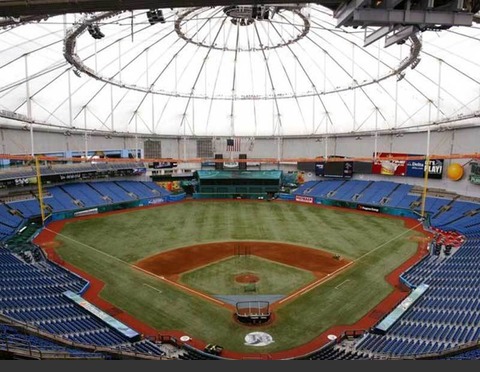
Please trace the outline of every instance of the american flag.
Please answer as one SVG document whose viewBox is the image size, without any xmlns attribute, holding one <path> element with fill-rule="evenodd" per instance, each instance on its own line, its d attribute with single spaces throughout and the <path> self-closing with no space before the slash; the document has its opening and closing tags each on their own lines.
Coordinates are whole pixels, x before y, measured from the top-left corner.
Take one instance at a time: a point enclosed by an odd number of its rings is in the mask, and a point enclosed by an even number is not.
<svg viewBox="0 0 480 372">
<path fill-rule="evenodd" d="M 241 151 L 241 138 L 228 138 L 227 141 L 226 151 Z"/>
</svg>

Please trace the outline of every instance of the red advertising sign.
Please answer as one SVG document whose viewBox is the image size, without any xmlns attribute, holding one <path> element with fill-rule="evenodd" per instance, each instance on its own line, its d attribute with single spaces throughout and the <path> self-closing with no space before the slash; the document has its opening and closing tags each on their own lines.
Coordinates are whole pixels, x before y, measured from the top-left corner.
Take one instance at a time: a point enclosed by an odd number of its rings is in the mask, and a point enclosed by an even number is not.
<svg viewBox="0 0 480 372">
<path fill-rule="evenodd" d="M 314 198 L 313 197 L 297 195 L 296 194 L 295 199 L 298 202 L 308 203 L 312 203 L 314 202 Z"/>
<path fill-rule="evenodd" d="M 390 157 L 392 159 L 386 160 L 375 160 L 372 167 L 372 173 L 392 176 L 405 176 L 407 167 L 405 160 L 395 160 L 395 156 L 400 158 L 408 156 L 408 154 L 400 153 L 379 153 L 376 155 L 380 158 Z"/>
</svg>

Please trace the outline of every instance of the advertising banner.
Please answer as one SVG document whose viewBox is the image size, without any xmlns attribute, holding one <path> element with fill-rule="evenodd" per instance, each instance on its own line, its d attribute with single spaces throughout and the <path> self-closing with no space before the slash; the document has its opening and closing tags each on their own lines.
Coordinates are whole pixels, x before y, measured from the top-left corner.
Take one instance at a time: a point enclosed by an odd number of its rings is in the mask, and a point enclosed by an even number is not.
<svg viewBox="0 0 480 372">
<path fill-rule="evenodd" d="M 76 217 L 80 216 L 91 215 L 98 214 L 98 208 L 93 208 L 91 209 L 90 209 L 74 212 L 74 216 Z"/>
<path fill-rule="evenodd" d="M 346 178 L 351 178 L 353 174 L 353 162 L 349 161 L 347 161 L 343 163 L 344 167 L 343 172 L 343 176 Z"/>
<path fill-rule="evenodd" d="M 388 160 L 375 160 L 372 167 L 372 173 L 393 176 L 402 176 L 423 178 L 427 167 L 425 165 L 425 160 L 397 160 L 394 158 L 399 158 L 411 156 L 424 156 L 417 154 L 395 153 L 377 153 L 379 158 L 388 157 L 393 158 Z M 429 160 L 428 171 L 428 177 L 434 179 L 441 179 L 443 175 L 444 161 L 443 159 L 434 159 Z"/>
<path fill-rule="evenodd" d="M 371 212 L 380 213 L 380 208 L 373 206 L 367 206 L 358 204 L 357 207 L 358 210 L 367 211 Z"/>
<path fill-rule="evenodd" d="M 295 199 L 297 202 L 310 203 L 312 204 L 314 202 L 314 198 L 313 197 L 297 195 L 296 194 Z"/>
<path fill-rule="evenodd" d="M 315 164 L 315 175 L 318 176 L 324 176 L 325 163 L 324 162 L 320 162 Z"/>
<path fill-rule="evenodd" d="M 64 297 L 65 296 L 86 310 L 86 311 L 116 330 L 129 339 L 136 339 L 140 337 L 140 334 L 126 325 L 101 310 L 80 296 L 73 292 L 69 290 L 63 292 Z"/>
<path fill-rule="evenodd" d="M 153 198 L 148 200 L 148 205 L 154 205 L 163 203 L 166 201 L 162 198 Z"/>
<path fill-rule="evenodd" d="M 423 283 L 418 285 L 416 289 L 406 298 L 390 313 L 384 318 L 382 320 L 379 324 L 375 326 L 375 330 L 384 335 L 396 321 L 426 292 L 429 286 Z"/>
<path fill-rule="evenodd" d="M 153 168 L 156 169 L 174 168 L 178 166 L 177 162 L 172 162 L 167 161 L 163 162 L 153 162 Z"/>
<path fill-rule="evenodd" d="M 480 185 L 480 163 L 476 162 L 472 162 L 471 165 L 471 173 L 469 176 L 469 181 L 473 184 Z"/>
<path fill-rule="evenodd" d="M 406 160 L 395 160 L 394 157 L 405 157 L 409 154 L 401 153 L 378 153 L 377 156 L 381 158 L 386 157 L 391 157 L 394 159 L 386 160 L 378 160 L 374 161 L 372 168 L 372 174 L 379 174 L 391 176 L 405 176 L 406 172 Z M 375 156 L 375 154 L 372 155 Z"/>
<path fill-rule="evenodd" d="M 423 178 L 425 175 L 426 168 L 424 160 L 407 160 L 407 166 L 406 177 L 419 177 Z M 428 178 L 437 179 L 441 179 L 443 174 L 443 170 L 444 160 L 442 159 L 435 159 L 429 160 L 428 173 Z"/>
</svg>

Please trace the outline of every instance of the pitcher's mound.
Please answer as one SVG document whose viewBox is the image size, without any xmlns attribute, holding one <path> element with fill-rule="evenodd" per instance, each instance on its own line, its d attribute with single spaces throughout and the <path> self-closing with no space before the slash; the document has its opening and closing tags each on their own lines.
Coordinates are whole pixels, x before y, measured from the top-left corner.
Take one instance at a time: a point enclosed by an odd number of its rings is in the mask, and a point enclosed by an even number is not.
<svg viewBox="0 0 480 372">
<path fill-rule="evenodd" d="M 235 277 L 235 281 L 238 283 L 255 283 L 259 281 L 260 280 L 259 277 L 253 274 L 249 273 L 242 273 L 244 274 L 240 274 Z"/>
</svg>

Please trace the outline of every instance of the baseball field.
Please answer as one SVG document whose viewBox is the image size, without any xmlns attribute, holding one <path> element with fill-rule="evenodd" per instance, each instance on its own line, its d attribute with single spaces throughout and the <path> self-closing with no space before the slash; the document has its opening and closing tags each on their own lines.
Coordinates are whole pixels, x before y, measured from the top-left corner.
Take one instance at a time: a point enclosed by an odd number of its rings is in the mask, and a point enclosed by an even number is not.
<svg viewBox="0 0 480 372">
<path fill-rule="evenodd" d="M 91 216 L 66 221 L 51 242 L 42 241 L 43 245 L 53 247 L 61 259 L 105 284 L 99 296 L 117 308 L 160 332 L 176 331 L 207 343 L 216 343 L 231 351 L 241 353 L 273 353 L 299 347 L 310 342 L 332 327 L 353 325 L 373 309 L 395 289 L 386 277 L 417 253 L 424 236 L 418 221 L 334 208 L 288 202 L 244 201 L 213 201 L 207 200 L 168 204 L 153 208 L 129 210 L 119 213 Z M 234 306 L 224 299 L 271 295 L 277 300 L 272 304 L 273 318 L 267 325 L 247 327 L 234 318 Z M 271 335 L 274 342 L 259 349 L 245 344 L 245 335 L 253 331 L 264 331 Z"/>
</svg>

